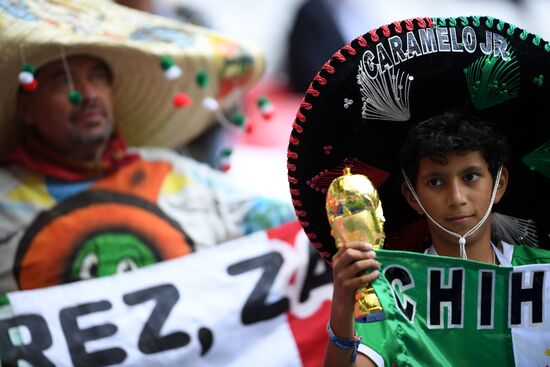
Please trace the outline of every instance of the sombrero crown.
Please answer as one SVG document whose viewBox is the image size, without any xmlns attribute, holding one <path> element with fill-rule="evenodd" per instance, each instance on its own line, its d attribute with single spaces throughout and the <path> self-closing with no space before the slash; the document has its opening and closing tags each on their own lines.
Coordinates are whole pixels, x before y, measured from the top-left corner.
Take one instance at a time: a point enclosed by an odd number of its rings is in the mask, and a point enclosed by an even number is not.
<svg viewBox="0 0 550 367">
<path fill-rule="evenodd" d="M 545 215 L 549 202 L 549 179 L 550 123 L 545 107 L 550 101 L 550 44 L 539 37 L 504 21 L 488 17 L 471 16 L 454 18 L 422 18 L 399 21 L 371 31 L 357 38 L 334 54 L 314 78 L 302 102 L 291 133 L 288 151 L 288 170 L 290 190 L 297 215 L 310 239 L 322 255 L 329 260 L 336 250 L 325 210 L 326 191 L 334 178 L 341 175 L 344 167 L 350 167 L 353 173 L 365 174 L 373 181 L 378 190 L 386 219 L 386 247 L 422 250 L 426 240 L 417 234 L 427 233 L 420 228 L 423 222 L 402 198 L 399 154 L 410 127 L 431 117 L 450 111 L 458 111 L 476 116 L 493 123 L 510 142 L 511 158 L 508 165 L 511 179 L 505 196 L 495 210 L 507 218 L 514 217 L 520 231 L 507 240 L 517 243 L 549 245 L 550 224 Z"/>
<path fill-rule="evenodd" d="M 187 142 L 202 132 L 213 119 L 213 112 L 203 107 L 201 101 L 206 97 L 214 97 L 223 108 L 232 105 L 260 76 L 264 68 L 264 58 L 257 49 L 221 36 L 209 30 L 138 11 L 103 0 L 56 1 L 38 0 L 6 1 L 0 0 L 0 76 L 3 82 L 0 92 L 0 153 L 6 153 L 18 140 L 22 128 L 15 121 L 15 105 L 19 86 L 18 75 L 25 63 L 38 67 L 60 58 L 62 54 L 88 54 L 102 58 L 111 66 L 114 78 L 115 123 L 131 145 L 149 145 L 173 147 Z M 179 66 L 183 73 L 179 78 L 166 78 L 161 64 L 167 60 Z M 176 108 L 172 103 L 173 96 L 185 92 L 194 102 L 185 108 Z M 197 83 L 197 76 L 209 75 L 209 84 L 203 77 Z"/>
</svg>

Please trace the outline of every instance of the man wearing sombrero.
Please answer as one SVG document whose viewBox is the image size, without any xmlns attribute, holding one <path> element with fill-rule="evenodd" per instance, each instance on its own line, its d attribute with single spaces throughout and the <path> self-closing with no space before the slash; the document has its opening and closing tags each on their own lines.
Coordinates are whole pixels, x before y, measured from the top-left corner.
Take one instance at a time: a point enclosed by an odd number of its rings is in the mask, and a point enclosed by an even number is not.
<svg viewBox="0 0 550 367">
<path fill-rule="evenodd" d="M 389 24 L 355 39 L 336 53 L 315 77 L 301 105 L 290 139 L 288 161 L 290 187 L 296 212 L 313 245 L 333 267 L 334 288 L 331 318 L 328 323 L 329 340 L 325 361 L 325 366 L 419 365 L 513 365 L 526 356 L 534 361 L 546 361 L 550 346 L 527 353 L 514 343 L 514 352 L 484 349 L 484 340 L 491 346 L 491 335 L 483 333 L 497 325 L 479 318 L 469 341 L 436 336 L 433 340 L 410 337 L 445 328 L 445 324 L 432 323 L 431 300 L 436 298 L 432 289 L 443 289 L 440 294 L 453 287 L 427 284 L 429 318 L 416 325 L 414 310 L 420 309 L 422 301 L 408 299 L 405 293 L 395 292 L 416 286 L 410 272 L 403 265 L 387 267 L 388 251 L 380 251 L 385 260 L 380 265 L 370 243 L 348 242 L 337 249 L 325 207 L 329 185 L 347 166 L 353 173 L 367 175 L 377 189 L 384 212 L 385 248 L 471 260 L 489 265 L 492 270 L 478 269 L 479 274 L 501 274 L 502 268 L 550 262 L 550 254 L 541 248 L 549 248 L 550 225 L 548 220 L 550 127 L 545 107 L 550 99 L 550 44 L 539 37 L 498 19 L 474 16 L 444 19 L 419 18 Z M 374 288 L 393 293 L 388 309 L 399 309 L 392 316 L 365 323 L 354 321 L 355 291 L 376 279 L 382 271 L 392 286 Z M 514 283 L 514 275 L 509 275 L 511 299 L 496 299 L 492 304 L 498 314 L 515 309 L 514 286 L 544 290 L 544 277 L 550 273 L 544 267 L 526 283 Z M 425 275 L 439 268 L 437 258 L 400 251 L 401 264 L 416 263 Z M 468 311 L 449 315 L 447 333 L 469 327 L 462 316 Z M 550 321 L 533 317 L 530 325 L 544 340 L 549 335 Z M 470 261 L 445 259 L 459 270 L 478 266 Z M 531 301 L 533 315 L 548 301 L 548 295 Z M 510 311 L 504 330 L 514 329 L 514 312 Z M 460 297 L 441 305 L 443 309 L 453 302 L 463 302 Z M 480 299 L 485 282 L 479 281 Z M 455 347 L 444 350 L 445 341 Z M 539 311 L 548 316 L 546 305 Z M 462 282 L 456 286 L 465 292 Z"/>
<path fill-rule="evenodd" d="M 178 147 L 195 138 L 208 127 L 213 115 L 233 105 L 261 74 L 264 60 L 257 51 L 206 30 L 186 25 L 103 1 L 52 2 L 37 0 L 13 2 L 0 0 L 0 59 L 3 83 L 0 93 L 0 152 L 3 158 L 0 173 L 0 294 L 19 289 L 37 288 L 126 271 L 214 245 L 253 231 L 291 220 L 294 216 L 288 205 L 245 193 L 220 172 L 167 149 L 126 149 L 126 141 L 136 146 Z"/>
</svg>

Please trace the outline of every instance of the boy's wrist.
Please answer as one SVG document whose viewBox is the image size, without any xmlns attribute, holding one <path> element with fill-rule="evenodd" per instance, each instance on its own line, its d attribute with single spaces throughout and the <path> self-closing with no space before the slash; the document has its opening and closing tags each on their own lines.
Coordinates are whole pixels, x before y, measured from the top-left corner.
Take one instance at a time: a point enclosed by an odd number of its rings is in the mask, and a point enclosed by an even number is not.
<svg viewBox="0 0 550 367">
<path fill-rule="evenodd" d="M 327 331 L 329 338 L 330 342 L 337 347 L 341 349 L 352 349 L 353 353 L 352 354 L 352 363 L 355 363 L 359 345 L 361 344 L 362 338 L 354 331 L 354 338 L 343 338 L 336 335 L 333 330 L 331 324 L 330 319 L 327 323 Z"/>
</svg>

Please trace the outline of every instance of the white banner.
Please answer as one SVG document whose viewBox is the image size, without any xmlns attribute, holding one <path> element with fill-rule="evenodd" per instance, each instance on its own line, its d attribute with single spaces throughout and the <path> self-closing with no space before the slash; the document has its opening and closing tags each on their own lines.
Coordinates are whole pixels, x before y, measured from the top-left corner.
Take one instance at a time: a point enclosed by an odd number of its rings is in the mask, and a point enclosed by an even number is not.
<svg viewBox="0 0 550 367">
<path fill-rule="evenodd" d="M 128 273 L 37 290 L 8 293 L 9 304 L 0 315 L 0 354 L 4 363 L 24 361 L 37 366 L 218 366 L 317 366 L 321 364 L 327 337 L 324 329 L 329 312 L 331 292 L 330 270 L 315 252 L 297 222 L 267 233 L 261 232 L 200 252 Z"/>
</svg>

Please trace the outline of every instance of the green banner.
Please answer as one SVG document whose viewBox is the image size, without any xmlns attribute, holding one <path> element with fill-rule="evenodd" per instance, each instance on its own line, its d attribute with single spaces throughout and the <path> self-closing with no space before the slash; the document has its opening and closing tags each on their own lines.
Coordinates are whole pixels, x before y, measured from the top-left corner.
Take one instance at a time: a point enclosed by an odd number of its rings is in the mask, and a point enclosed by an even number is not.
<svg viewBox="0 0 550 367">
<path fill-rule="evenodd" d="M 373 285 L 384 309 L 385 321 L 355 324 L 365 344 L 384 360 L 386 367 L 395 363 L 401 366 L 550 366 L 550 264 L 536 264 L 508 267 L 501 267 L 460 259 L 396 251 L 379 250 L 376 258 L 381 262 L 383 275 Z M 548 252 L 539 250 L 542 255 L 535 258 L 533 262 L 548 262 Z M 511 263 L 522 263 L 520 259 Z"/>
</svg>

